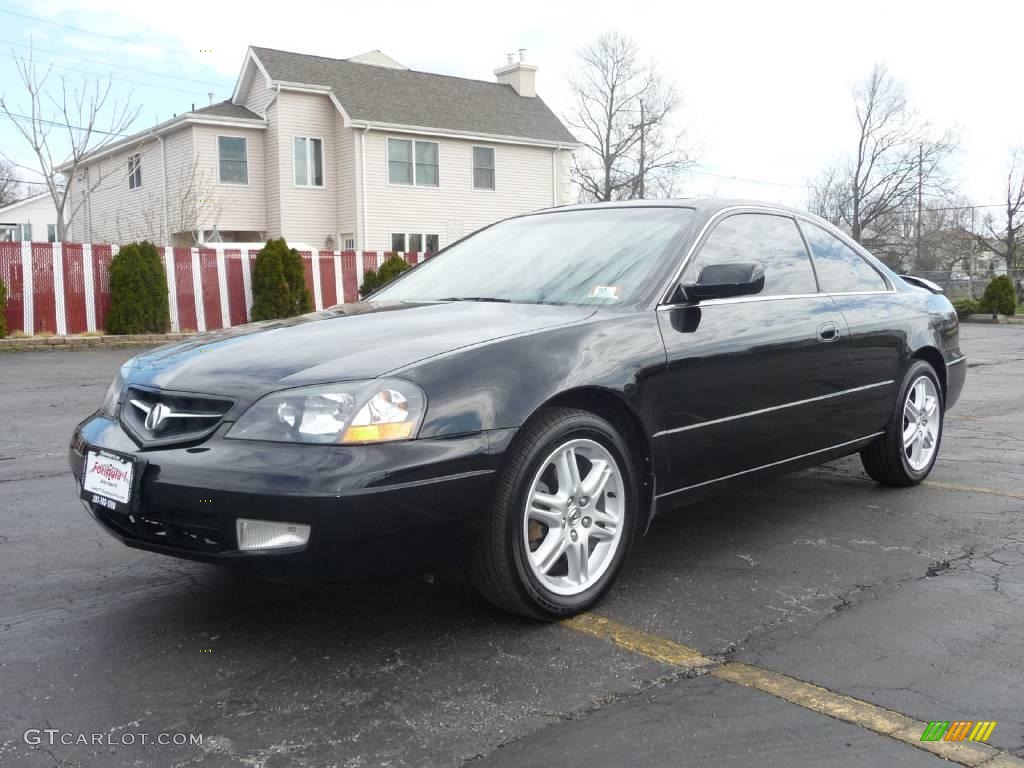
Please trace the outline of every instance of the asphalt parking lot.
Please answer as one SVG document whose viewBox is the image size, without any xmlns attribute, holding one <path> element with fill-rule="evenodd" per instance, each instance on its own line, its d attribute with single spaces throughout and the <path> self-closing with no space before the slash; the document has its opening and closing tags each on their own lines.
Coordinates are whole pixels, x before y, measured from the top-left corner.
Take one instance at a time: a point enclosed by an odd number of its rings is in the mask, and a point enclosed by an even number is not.
<svg viewBox="0 0 1024 768">
<path fill-rule="evenodd" d="M 940 766 L 946 761 L 849 714 L 865 702 L 915 721 L 996 720 L 989 753 L 962 753 L 962 763 L 1009 767 L 1024 749 L 1024 326 L 964 326 L 960 338 L 970 366 L 964 397 L 948 417 L 940 459 L 926 486 L 885 490 L 867 480 L 856 457 L 796 474 L 656 520 L 650 535 L 633 551 L 619 584 L 588 622 L 547 626 L 506 616 L 480 600 L 460 573 L 339 590 L 287 588 L 249 581 L 214 568 L 126 549 L 97 527 L 82 509 L 66 464 L 66 443 L 73 424 L 96 407 L 118 364 L 138 350 L 0 354 L 0 726 L 0 765 L 165 766 L 612 766 L 631 765 Z M 71 734 L 107 734 L 104 744 L 25 744 L 25 730 L 48 728 Z M 138 743 L 141 734 L 202 734 L 202 745 Z"/>
</svg>

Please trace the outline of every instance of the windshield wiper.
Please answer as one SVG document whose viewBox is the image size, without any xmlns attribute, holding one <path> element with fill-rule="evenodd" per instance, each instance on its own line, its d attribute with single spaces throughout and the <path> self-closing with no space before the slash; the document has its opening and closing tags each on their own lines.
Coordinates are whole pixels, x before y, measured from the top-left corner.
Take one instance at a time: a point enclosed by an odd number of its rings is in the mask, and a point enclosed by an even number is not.
<svg viewBox="0 0 1024 768">
<path fill-rule="evenodd" d="M 511 303 L 511 299 L 492 297 L 449 297 L 438 299 L 438 301 L 447 302 L 463 301 L 478 302 L 490 302 Z"/>
</svg>

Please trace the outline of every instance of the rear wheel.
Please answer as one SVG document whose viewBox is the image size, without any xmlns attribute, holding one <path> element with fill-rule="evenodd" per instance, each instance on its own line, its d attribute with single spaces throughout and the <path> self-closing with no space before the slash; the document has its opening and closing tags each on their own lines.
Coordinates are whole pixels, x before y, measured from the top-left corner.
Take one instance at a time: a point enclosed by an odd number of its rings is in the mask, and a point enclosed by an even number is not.
<svg viewBox="0 0 1024 768">
<path fill-rule="evenodd" d="M 532 617 L 553 619 L 584 611 L 598 601 L 614 581 L 631 543 L 637 506 L 636 485 L 627 446 L 610 423 L 587 411 L 565 408 L 546 408 L 524 427 L 500 477 L 493 508 L 469 570 L 477 589 L 490 601 L 507 610 Z"/>
<path fill-rule="evenodd" d="M 936 460 L 941 442 L 944 410 L 938 377 L 930 364 L 924 361 L 917 361 L 911 366 L 905 377 L 889 423 L 883 436 L 860 452 L 862 463 L 870 477 L 883 484 L 895 486 L 907 486 L 919 484 L 930 472 Z"/>
</svg>

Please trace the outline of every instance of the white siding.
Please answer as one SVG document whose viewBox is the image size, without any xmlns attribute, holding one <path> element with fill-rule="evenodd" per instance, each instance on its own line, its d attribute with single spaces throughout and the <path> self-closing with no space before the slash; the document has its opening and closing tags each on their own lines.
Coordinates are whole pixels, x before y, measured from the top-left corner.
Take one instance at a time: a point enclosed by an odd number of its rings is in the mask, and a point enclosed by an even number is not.
<svg viewBox="0 0 1024 768">
<path fill-rule="evenodd" d="M 279 120 L 279 150 L 281 181 L 281 233 L 288 241 L 323 248 L 327 237 L 337 237 L 339 177 L 337 171 L 337 141 L 335 123 L 336 109 L 328 97 L 323 95 L 281 91 L 276 103 Z M 296 135 L 323 139 L 324 166 L 324 186 L 319 188 L 297 186 L 294 182 L 293 139 Z"/>
<path fill-rule="evenodd" d="M 415 136 L 371 131 L 365 136 L 368 234 L 365 248 L 369 250 L 390 250 L 392 232 L 439 234 L 441 247 L 484 226 L 506 217 L 558 204 L 562 201 L 558 180 L 560 162 L 556 160 L 553 149 L 455 139 Z M 388 181 L 386 143 L 388 137 L 436 141 L 439 145 L 439 187 L 390 185 Z M 475 145 L 493 147 L 495 160 L 495 190 L 473 190 L 472 149 Z"/>
<path fill-rule="evenodd" d="M 48 225 L 56 225 L 57 219 L 56 210 L 51 196 L 48 192 L 30 201 L 23 201 L 0 210 L 0 225 L 31 225 L 31 240 L 46 242 L 48 235 Z"/>
<path fill-rule="evenodd" d="M 339 234 L 356 232 L 357 221 L 356 146 L 358 139 L 358 131 L 343 126 L 343 119 L 340 113 L 335 112 L 335 128 L 337 139 L 337 230 Z"/>
<path fill-rule="evenodd" d="M 248 88 L 242 99 L 242 104 L 246 107 L 259 115 L 263 116 L 274 94 L 274 89 L 266 87 L 266 81 L 262 74 L 254 65 L 250 65 L 252 69 L 251 76 L 251 80 Z"/>
<path fill-rule="evenodd" d="M 276 99 L 269 105 L 266 115 L 268 122 L 268 126 L 264 136 L 265 169 L 265 195 L 266 229 L 268 233 L 267 237 L 277 238 L 281 236 L 281 179 L 280 134 L 278 119 L 280 104 Z"/>
<path fill-rule="evenodd" d="M 211 229 L 215 224 L 220 231 L 250 231 L 265 232 L 267 228 L 264 130 L 207 126 L 194 126 L 193 137 L 197 166 L 197 179 L 203 179 L 204 185 L 196 190 L 204 201 L 200 207 L 201 229 Z M 219 179 L 218 150 L 217 136 L 243 137 L 247 140 L 248 184 L 221 183 Z"/>
<path fill-rule="evenodd" d="M 71 191 L 75 199 L 68 202 L 68 206 L 77 205 L 86 193 L 88 198 L 78 211 L 72 224 L 72 238 L 83 241 L 121 243 L 147 239 L 162 245 L 165 241 L 163 230 L 163 171 L 160 146 L 156 139 L 147 139 L 139 146 L 98 160 L 79 170 L 79 180 Z M 141 153 L 142 186 L 135 189 L 129 189 L 127 172 L 129 155 Z M 178 133 L 185 134 L 185 141 L 190 144 L 189 131 L 184 129 Z M 86 191 L 99 180 L 99 186 L 90 192 Z M 165 137 L 166 142 L 173 137 Z"/>
</svg>

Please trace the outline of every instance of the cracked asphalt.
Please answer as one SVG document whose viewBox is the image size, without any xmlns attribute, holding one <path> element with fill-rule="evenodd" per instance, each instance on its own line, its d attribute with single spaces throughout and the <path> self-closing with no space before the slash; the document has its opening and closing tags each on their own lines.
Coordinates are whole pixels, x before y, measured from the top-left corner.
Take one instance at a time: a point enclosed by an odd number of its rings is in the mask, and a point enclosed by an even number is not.
<svg viewBox="0 0 1024 768">
<path fill-rule="evenodd" d="M 560 625 L 542 625 L 505 616 L 480 600 L 459 572 L 438 574 L 433 582 L 406 581 L 342 590 L 299 589 L 248 581 L 218 569 L 127 549 L 99 530 L 80 506 L 65 460 L 71 425 L 96 407 L 118 364 L 135 352 L 118 349 L 0 355 L 0 722 L 0 766 L 333 766 L 588 765 L 938 766 L 944 762 L 911 746 L 733 683 L 680 670 Z M 947 418 L 941 455 L 927 486 L 886 490 L 869 482 L 855 457 L 786 477 L 661 518 L 633 553 L 618 585 L 596 613 L 724 660 L 736 659 L 820 685 L 923 720 L 998 720 L 990 744 L 1024 758 L 1024 326 L 967 326 L 960 333 L 971 364 L 964 396 Z M 71 734 L 106 734 L 103 744 L 25 744 L 23 732 L 47 727 Z M 142 734 L 202 733 L 202 745 L 139 744 Z"/>
</svg>

